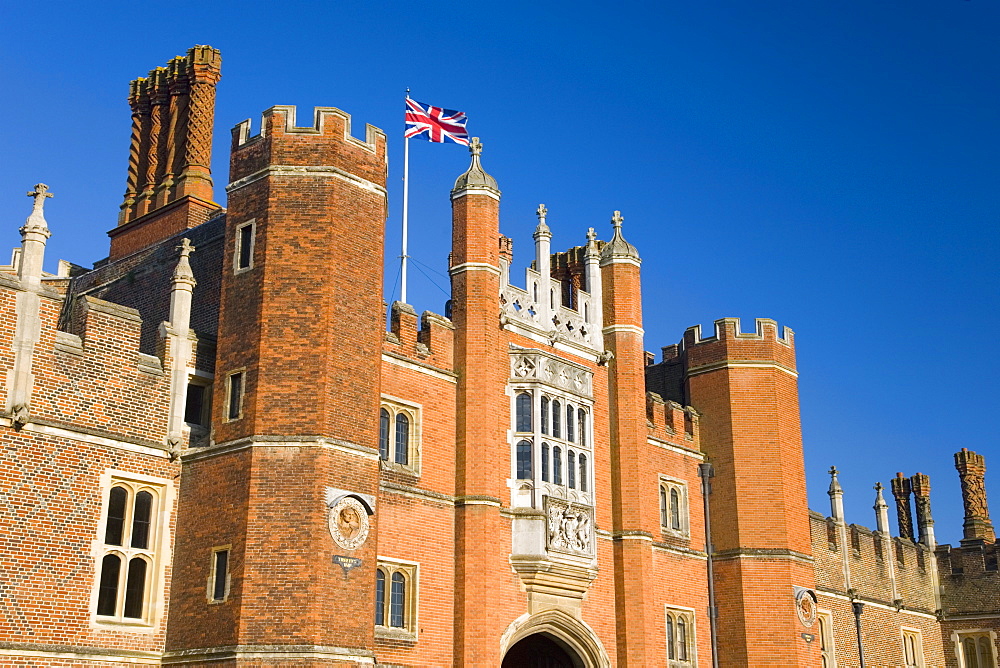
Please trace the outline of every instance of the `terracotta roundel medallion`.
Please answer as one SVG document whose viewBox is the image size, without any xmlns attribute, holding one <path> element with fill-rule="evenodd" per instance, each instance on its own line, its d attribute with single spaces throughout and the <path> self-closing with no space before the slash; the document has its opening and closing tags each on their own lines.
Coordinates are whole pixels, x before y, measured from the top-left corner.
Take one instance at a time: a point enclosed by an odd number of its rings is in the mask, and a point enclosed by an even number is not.
<svg viewBox="0 0 1000 668">
<path fill-rule="evenodd" d="M 804 626 L 810 627 L 815 623 L 817 616 L 817 604 L 815 595 L 811 590 L 802 588 L 796 592 L 795 600 L 797 615 Z"/>
<path fill-rule="evenodd" d="M 329 511 L 328 522 L 330 532 L 336 544 L 346 550 L 356 550 L 366 541 L 370 528 L 368 516 L 365 507 L 354 497 L 344 497 L 331 507 Z"/>
</svg>

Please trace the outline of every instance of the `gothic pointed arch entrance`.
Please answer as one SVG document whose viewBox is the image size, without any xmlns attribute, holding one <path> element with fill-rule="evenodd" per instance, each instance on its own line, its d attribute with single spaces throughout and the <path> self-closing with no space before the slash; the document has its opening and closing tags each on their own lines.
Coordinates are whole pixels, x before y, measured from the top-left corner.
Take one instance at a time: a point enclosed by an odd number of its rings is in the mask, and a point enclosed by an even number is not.
<svg viewBox="0 0 1000 668">
<path fill-rule="evenodd" d="M 556 638 L 545 633 L 535 633 L 520 640 L 511 647 L 504 657 L 501 668 L 587 668 L 578 655 Z"/>
<path fill-rule="evenodd" d="M 501 638 L 502 668 L 611 668 L 611 664 L 601 642 L 589 625 L 576 617 L 558 609 L 550 609 L 531 615 L 525 615 L 511 623 Z"/>
</svg>

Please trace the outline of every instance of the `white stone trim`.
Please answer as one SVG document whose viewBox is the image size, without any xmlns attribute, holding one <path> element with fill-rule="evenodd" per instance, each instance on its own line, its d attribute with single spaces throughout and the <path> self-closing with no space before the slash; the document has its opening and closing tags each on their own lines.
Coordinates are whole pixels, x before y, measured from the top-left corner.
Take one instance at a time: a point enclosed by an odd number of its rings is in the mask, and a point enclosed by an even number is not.
<svg viewBox="0 0 1000 668">
<path fill-rule="evenodd" d="M 478 262 L 466 262 L 452 266 L 449 270 L 449 275 L 451 276 L 468 271 L 484 271 L 499 276 L 501 275 L 501 269 L 488 263 Z"/>
<path fill-rule="evenodd" d="M 336 178 L 367 191 L 387 197 L 387 190 L 382 186 L 357 176 L 338 167 L 322 165 L 318 166 L 295 166 L 271 165 L 254 173 L 241 178 L 229 184 L 225 189 L 228 194 L 268 177 L 299 176 L 320 176 Z"/>
<path fill-rule="evenodd" d="M 141 652 L 142 656 L 132 656 L 124 654 L 103 654 L 72 651 L 21 650 L 17 649 L 0 649 L 0 657 L 16 657 L 54 659 L 61 659 L 75 661 L 89 661 L 107 663 L 113 662 L 140 665 L 161 665 L 161 654 L 157 652 Z"/>
<path fill-rule="evenodd" d="M 872 607 L 901 614 L 914 616 L 919 618 L 937 621 L 937 617 L 932 614 L 924 613 L 905 609 L 899 610 L 892 606 L 878 603 L 864 599 L 860 599 L 866 607 Z M 817 596 L 824 596 L 843 601 L 852 601 L 851 598 L 845 595 L 837 594 L 816 589 L 815 592 Z"/>
<path fill-rule="evenodd" d="M 604 327 L 602 331 L 604 335 L 608 335 L 620 332 L 634 333 L 640 336 L 644 336 L 644 329 L 638 326 L 625 324 L 617 324 L 615 325 L 609 325 Z"/>
<path fill-rule="evenodd" d="M 451 200 L 454 201 L 454 200 L 467 195 L 486 195 L 499 202 L 501 198 L 500 193 L 492 189 L 472 187 L 466 187 L 453 191 L 451 194 Z"/>
<path fill-rule="evenodd" d="M 689 377 L 706 373 L 725 368 L 750 368 L 773 369 L 780 371 L 794 378 L 798 378 L 798 373 L 794 370 L 786 366 L 776 362 L 754 361 L 746 361 L 730 360 L 698 366 L 688 370 L 686 375 Z"/>
<path fill-rule="evenodd" d="M 647 444 L 667 450 L 694 459 L 699 462 L 704 462 L 706 457 L 704 453 L 699 452 L 677 446 L 665 441 L 651 437 L 647 437 Z"/>
<path fill-rule="evenodd" d="M 382 361 L 387 363 L 421 373 L 453 384 L 457 384 L 457 377 L 430 367 L 391 355 L 384 352 L 382 354 Z"/>
<path fill-rule="evenodd" d="M 89 444 L 110 447 L 139 454 L 168 459 L 169 455 L 165 450 L 92 434 L 75 430 L 30 422 L 23 427 L 22 431 L 48 436 L 67 439 Z M 8 418 L 0 418 L 0 426 L 10 427 L 12 421 Z"/>
</svg>

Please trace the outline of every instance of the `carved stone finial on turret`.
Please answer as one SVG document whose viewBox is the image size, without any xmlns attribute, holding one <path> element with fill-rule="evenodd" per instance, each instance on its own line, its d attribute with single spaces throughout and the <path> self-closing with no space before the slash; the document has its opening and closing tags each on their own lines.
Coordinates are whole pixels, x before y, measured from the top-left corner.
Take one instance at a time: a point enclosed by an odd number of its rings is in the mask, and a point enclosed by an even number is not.
<svg viewBox="0 0 1000 668">
<path fill-rule="evenodd" d="M 601 252 L 601 261 L 602 265 L 617 261 L 629 261 L 637 264 L 640 260 L 636 247 L 626 241 L 621 233 L 622 225 L 624 220 L 620 211 L 615 210 L 611 220 L 614 230 L 613 237 L 603 248 Z"/>
<path fill-rule="evenodd" d="M 883 486 L 880 482 L 876 482 L 874 489 L 876 493 L 875 503 L 873 507 L 876 514 L 876 527 L 878 532 L 887 535 L 889 534 L 888 505 L 883 495 Z"/>
<path fill-rule="evenodd" d="M 496 180 L 483 169 L 481 159 L 483 145 L 478 137 L 473 137 L 469 144 L 469 150 L 472 157 L 469 169 L 458 178 L 452 192 L 454 196 L 459 191 L 470 189 L 483 189 L 499 197 L 500 192 Z"/>
<path fill-rule="evenodd" d="M 539 235 L 546 235 L 551 237 L 550 229 L 546 223 L 547 210 L 544 204 L 539 204 L 539 205 L 536 211 L 536 215 L 539 221 L 534 233 L 534 237 L 537 241 Z"/>
<path fill-rule="evenodd" d="M 900 537 L 914 540 L 912 513 L 910 501 L 911 487 L 911 482 L 909 478 L 904 477 L 902 473 L 897 473 L 896 477 L 892 479 L 891 483 L 892 491 L 896 501 L 897 513 L 897 517 Z"/>
<path fill-rule="evenodd" d="M 992 543 L 996 539 L 994 529 L 989 514 L 985 485 L 985 457 L 963 447 L 959 452 L 954 455 L 956 468 L 959 472 L 965 516 L 963 525 L 964 535 L 962 543 L 983 541 Z"/>
</svg>

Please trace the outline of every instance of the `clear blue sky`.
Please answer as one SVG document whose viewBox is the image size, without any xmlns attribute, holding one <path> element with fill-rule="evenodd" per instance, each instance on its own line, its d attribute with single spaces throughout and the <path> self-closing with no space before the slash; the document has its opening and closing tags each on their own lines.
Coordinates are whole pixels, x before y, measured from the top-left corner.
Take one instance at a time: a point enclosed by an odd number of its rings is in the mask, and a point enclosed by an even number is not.
<svg viewBox="0 0 1000 668">
<path fill-rule="evenodd" d="M 900 471 L 929 473 L 939 540 L 954 543 L 961 537 L 961 503 L 951 453 L 963 446 L 987 454 L 994 510 L 1000 500 L 998 417 L 998 277 L 1000 6 L 992 0 L 734 1 L 695 2 L 263 3 L 174 2 L 169 7 L 133 2 L 5 4 L 0 13 L 2 245 L 13 247 L 31 202 L 23 195 L 38 180 L 51 185 L 49 268 L 61 257 L 86 266 L 104 256 L 125 184 L 129 126 L 127 82 L 199 42 L 223 50 L 213 166 L 220 202 L 224 202 L 230 127 L 274 104 L 337 106 L 354 115 L 356 136 L 370 122 L 390 134 L 391 158 L 386 297 L 396 277 L 401 196 L 402 98 L 407 86 L 418 100 L 468 112 L 470 130 L 485 143 L 484 163 L 503 189 L 502 232 L 514 238 L 517 267 L 529 262 L 537 203 L 547 204 L 554 249 L 581 244 L 590 225 L 607 239 L 612 210 L 623 211 L 626 236 L 643 254 L 646 349 L 677 342 L 687 326 L 726 316 L 774 318 L 796 330 L 810 506 L 828 513 L 826 468 L 835 463 L 841 470 L 849 521 L 873 526 L 871 485 Z M 451 184 L 469 160 L 463 147 L 416 142 L 411 145 L 412 255 L 435 283 L 412 271 L 410 300 L 419 311 L 443 309 Z"/>
</svg>

